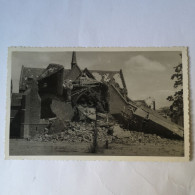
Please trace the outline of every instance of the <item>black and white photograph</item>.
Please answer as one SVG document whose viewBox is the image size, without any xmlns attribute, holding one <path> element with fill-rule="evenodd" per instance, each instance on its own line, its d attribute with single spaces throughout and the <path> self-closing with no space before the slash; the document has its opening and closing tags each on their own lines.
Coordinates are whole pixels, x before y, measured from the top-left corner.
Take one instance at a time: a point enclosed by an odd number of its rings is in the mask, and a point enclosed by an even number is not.
<svg viewBox="0 0 195 195">
<path fill-rule="evenodd" d="M 131 49 L 126 48 L 105 49 L 85 48 L 53 49 L 11 48 L 9 53 L 11 74 L 10 83 L 10 104 L 9 129 L 8 140 L 9 156 L 93 156 L 97 156 L 162 157 L 183 157 L 188 156 L 189 145 L 187 136 L 189 132 L 188 102 L 184 100 L 184 96 L 188 101 L 187 72 L 187 48 L 164 48 Z"/>
<path fill-rule="evenodd" d="M 144 0 L 92 0 L 0 0 L 0 82 L 1 86 L 0 95 L 0 195 L 195 195 L 195 21 L 195 0 Z"/>
</svg>

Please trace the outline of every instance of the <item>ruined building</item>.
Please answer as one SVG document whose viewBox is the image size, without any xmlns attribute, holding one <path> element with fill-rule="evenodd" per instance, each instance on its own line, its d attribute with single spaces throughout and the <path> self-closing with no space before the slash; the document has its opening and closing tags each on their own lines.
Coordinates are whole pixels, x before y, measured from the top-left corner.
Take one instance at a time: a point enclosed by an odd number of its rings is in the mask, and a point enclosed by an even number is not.
<svg viewBox="0 0 195 195">
<path fill-rule="evenodd" d="M 75 51 L 73 52 L 71 65 L 71 69 L 65 69 L 62 65 L 56 64 L 49 64 L 46 69 L 22 67 L 19 86 L 19 93 L 11 93 L 11 104 L 10 137 L 28 138 L 43 132 L 45 128 L 49 125 L 49 121 L 56 117 L 63 122 L 70 121 L 93 121 L 97 120 L 97 116 L 104 119 L 108 122 L 108 120 L 116 121 L 126 128 L 133 130 L 169 136 L 175 135 L 176 136 L 183 137 L 183 128 L 165 119 L 155 111 L 155 101 L 153 104 L 153 110 L 141 101 L 132 101 L 128 96 L 128 92 L 122 70 L 116 71 L 107 71 L 89 70 L 86 68 L 82 71 L 77 63 Z"/>
</svg>

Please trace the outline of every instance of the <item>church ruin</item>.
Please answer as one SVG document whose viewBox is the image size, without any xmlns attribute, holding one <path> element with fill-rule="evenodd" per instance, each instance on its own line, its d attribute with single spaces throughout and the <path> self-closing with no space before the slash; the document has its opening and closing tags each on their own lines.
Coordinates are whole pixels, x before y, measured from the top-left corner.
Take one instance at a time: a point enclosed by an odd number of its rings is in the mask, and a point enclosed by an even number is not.
<svg viewBox="0 0 195 195">
<path fill-rule="evenodd" d="M 29 138 L 43 132 L 49 126 L 52 119 L 57 117 L 58 119 L 62 121 L 61 128 L 63 128 L 63 122 L 70 121 L 84 121 L 88 122 L 92 121 L 101 120 L 105 123 L 116 121 L 126 128 L 132 130 L 158 134 L 165 136 L 172 136 L 183 137 L 184 132 L 182 127 L 168 120 L 160 115 L 155 110 L 155 101 L 153 104 L 153 109 L 141 101 L 132 101 L 128 96 L 128 92 L 122 70 L 116 71 L 103 71 L 84 69 L 82 71 L 77 63 L 76 54 L 74 51 L 72 55 L 71 69 L 65 69 L 62 65 L 56 64 L 49 64 L 47 68 L 43 69 L 39 68 L 31 68 L 22 66 L 19 87 L 19 93 L 11 93 L 11 104 L 10 137 Z"/>
</svg>

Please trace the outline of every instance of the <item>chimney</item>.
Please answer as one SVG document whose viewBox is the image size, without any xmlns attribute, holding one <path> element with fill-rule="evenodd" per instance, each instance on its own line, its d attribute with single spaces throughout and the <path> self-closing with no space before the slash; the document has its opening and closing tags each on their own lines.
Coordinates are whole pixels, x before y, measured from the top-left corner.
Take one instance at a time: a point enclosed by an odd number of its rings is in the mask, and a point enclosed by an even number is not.
<svg viewBox="0 0 195 195">
<path fill-rule="evenodd" d="M 77 66 L 76 53 L 76 52 L 74 50 L 72 54 L 71 68 L 72 69 L 76 64 Z"/>
<path fill-rule="evenodd" d="M 152 103 L 153 105 L 153 110 L 156 110 L 155 105 L 155 101 L 154 99 Z"/>
</svg>

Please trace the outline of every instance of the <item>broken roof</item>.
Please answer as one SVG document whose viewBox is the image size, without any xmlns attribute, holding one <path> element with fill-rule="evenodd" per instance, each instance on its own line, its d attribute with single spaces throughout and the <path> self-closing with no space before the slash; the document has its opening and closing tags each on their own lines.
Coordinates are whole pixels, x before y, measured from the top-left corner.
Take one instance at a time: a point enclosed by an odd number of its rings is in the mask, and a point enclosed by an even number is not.
<svg viewBox="0 0 195 195">
<path fill-rule="evenodd" d="M 46 69 L 40 68 L 36 68 L 26 67 L 22 66 L 22 70 L 21 71 L 19 89 L 21 90 L 25 90 L 25 87 L 27 83 L 27 79 L 30 78 L 36 79 L 41 79 L 50 75 L 58 71 L 64 67 L 62 65 L 50 64 Z M 87 68 L 88 73 L 89 71 L 93 77 L 98 81 L 103 81 L 108 82 L 111 80 L 115 80 L 115 82 L 119 84 L 120 88 L 126 88 L 126 86 L 123 80 L 121 73 L 121 71 L 112 71 L 94 70 L 88 70 Z M 64 69 L 64 80 L 67 79 L 73 80 L 75 79 L 75 75 L 73 74 L 72 73 L 71 69 Z"/>
<path fill-rule="evenodd" d="M 43 70 L 45 71 L 42 71 L 41 75 L 36 79 L 40 80 L 44 78 L 48 77 L 55 73 L 56 73 L 61 70 L 65 68 L 61 65 L 57 64 L 49 64 L 49 66 L 45 69 Z"/>
<path fill-rule="evenodd" d="M 184 131 L 183 127 L 178 125 L 175 123 L 174 123 L 160 115 L 157 111 L 150 108 L 146 106 L 142 105 L 140 105 L 139 108 L 140 108 L 144 111 L 148 113 L 149 113 L 149 119 L 154 122 L 166 128 L 174 133 L 175 133 L 180 136 L 183 137 L 183 131 Z"/>
<path fill-rule="evenodd" d="M 42 68 L 36 68 L 26 67 L 22 66 L 21 73 L 20 77 L 19 90 L 25 90 L 25 87 L 27 83 L 28 78 L 32 78 L 36 80 L 39 78 L 42 73 L 46 71 L 46 69 Z M 64 77 L 65 77 L 69 74 L 70 70 L 64 69 Z"/>
<path fill-rule="evenodd" d="M 134 101 L 130 100 L 130 102 L 127 102 L 127 101 L 122 95 L 114 86 L 115 85 L 111 85 L 116 91 L 120 96 L 123 101 L 128 105 L 132 106 L 137 109 L 134 112 L 134 114 L 144 118 L 148 116 L 146 115 L 149 114 L 149 120 L 153 121 L 153 122 L 158 124 L 169 130 L 174 133 L 182 137 L 183 137 L 183 131 L 184 131 L 183 127 L 180 126 L 168 120 L 162 116 L 155 110 L 154 110 L 143 104 L 139 105 Z M 141 102 L 143 103 L 142 100 Z"/>
</svg>

